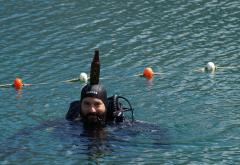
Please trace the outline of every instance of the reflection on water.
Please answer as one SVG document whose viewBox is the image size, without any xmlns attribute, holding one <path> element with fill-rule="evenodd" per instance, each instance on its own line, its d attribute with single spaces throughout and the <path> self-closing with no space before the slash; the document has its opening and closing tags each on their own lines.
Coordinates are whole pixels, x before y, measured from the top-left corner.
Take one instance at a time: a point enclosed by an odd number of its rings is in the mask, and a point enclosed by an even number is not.
<svg viewBox="0 0 240 165">
<path fill-rule="evenodd" d="M 145 147 L 151 145 L 159 149 L 160 148 L 169 149 L 170 143 L 170 139 L 167 138 L 167 132 L 156 125 L 137 121 L 132 123 L 128 121 L 118 124 L 108 125 L 105 127 L 93 129 L 84 129 L 83 125 L 80 121 L 76 123 L 67 121 L 48 121 L 36 126 L 24 128 L 2 142 L 1 143 L 1 151 L 0 158 L 10 160 L 14 157 L 21 157 L 21 160 L 25 160 L 30 155 L 34 154 L 35 152 L 44 154 L 43 150 L 47 145 L 52 146 L 59 144 L 55 148 L 57 153 L 65 155 L 72 159 L 78 155 L 83 157 L 90 162 L 97 162 L 103 158 L 116 153 L 126 155 L 135 144 L 137 148 Z M 149 141 L 144 141 L 146 137 Z"/>
<path fill-rule="evenodd" d="M 12 88 L 0 88 L 0 144 L 0 164 L 52 164 L 53 160 L 55 164 L 81 164 L 85 162 L 96 162 L 108 164 L 149 164 L 157 162 L 159 164 L 233 164 L 239 161 L 239 152 L 240 86 L 239 62 L 240 56 L 239 48 L 240 38 L 239 0 L 174 1 L 159 0 L 151 1 L 138 0 L 129 2 L 112 0 L 91 2 L 75 0 L 65 1 L 0 1 L 0 84 L 9 84 L 18 76 L 22 77 L 25 83 L 36 84 L 43 82 L 47 84 L 25 87 L 18 93 Z M 75 83 L 58 83 L 76 77 L 82 72 L 88 73 L 93 52 L 98 47 L 100 51 L 101 71 L 101 83 L 106 86 L 109 94 L 119 94 L 129 99 L 135 111 L 135 118 L 146 123 L 139 122 L 135 125 L 124 125 L 105 127 L 106 139 L 104 133 L 95 132 L 96 136 L 85 132 L 77 125 L 61 120 L 65 114 L 70 102 L 79 99 L 80 91 L 83 84 Z M 151 66 L 155 72 L 164 73 L 149 81 L 133 75 L 140 73 L 144 68 Z M 210 60 L 218 66 L 228 68 L 216 70 L 215 74 L 194 72 L 194 70 L 205 65 Z M 48 122 L 53 120 L 60 118 L 54 122 Z"/>
</svg>

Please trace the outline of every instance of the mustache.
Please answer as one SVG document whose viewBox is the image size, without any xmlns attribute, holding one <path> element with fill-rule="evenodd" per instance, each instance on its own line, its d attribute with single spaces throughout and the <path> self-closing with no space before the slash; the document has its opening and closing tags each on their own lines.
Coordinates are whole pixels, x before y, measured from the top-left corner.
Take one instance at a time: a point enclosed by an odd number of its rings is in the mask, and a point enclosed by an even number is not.
<svg viewBox="0 0 240 165">
<path fill-rule="evenodd" d="M 98 116 L 98 114 L 97 113 L 93 113 L 91 112 L 87 114 L 86 117 L 93 116 Z"/>
<path fill-rule="evenodd" d="M 103 117 L 98 115 L 99 114 L 94 113 L 90 113 L 85 116 L 87 117 L 92 116 L 96 116 L 98 121 L 101 122 L 103 121 Z"/>
<path fill-rule="evenodd" d="M 90 113 L 86 114 L 86 118 L 90 117 L 91 116 L 96 116 L 98 124 L 103 125 L 105 125 L 104 117 L 96 113 L 88 112 Z"/>
<path fill-rule="evenodd" d="M 93 113 L 91 112 L 87 114 L 86 117 L 92 116 L 96 116 L 98 121 L 101 122 L 103 122 L 103 116 L 96 113 Z"/>
</svg>

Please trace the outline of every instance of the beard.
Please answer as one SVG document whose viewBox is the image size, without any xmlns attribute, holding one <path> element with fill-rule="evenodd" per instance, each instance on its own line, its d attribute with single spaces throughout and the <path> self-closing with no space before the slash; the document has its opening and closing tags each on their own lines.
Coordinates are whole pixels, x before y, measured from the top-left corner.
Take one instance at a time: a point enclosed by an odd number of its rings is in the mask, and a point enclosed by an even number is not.
<svg viewBox="0 0 240 165">
<path fill-rule="evenodd" d="M 84 125 L 92 127 L 104 126 L 105 124 L 105 114 L 87 113 L 89 114 L 87 114 L 82 116 L 83 118 Z"/>
</svg>

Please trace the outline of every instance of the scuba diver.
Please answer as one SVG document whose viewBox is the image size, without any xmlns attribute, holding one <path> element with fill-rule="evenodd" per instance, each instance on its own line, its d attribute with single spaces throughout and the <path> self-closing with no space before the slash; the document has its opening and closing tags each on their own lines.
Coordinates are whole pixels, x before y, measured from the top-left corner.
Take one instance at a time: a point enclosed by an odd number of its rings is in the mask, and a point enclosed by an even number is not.
<svg viewBox="0 0 240 165">
<path fill-rule="evenodd" d="M 68 121 L 59 119 L 53 120 L 47 120 L 33 126 L 23 128 L 14 133 L 0 142 L 0 158 L 8 158 L 10 152 L 10 160 L 12 155 L 16 157 L 28 154 L 31 149 L 36 146 L 47 146 L 49 141 L 50 140 L 54 140 L 57 147 L 57 151 L 67 154 L 66 157 L 76 156 L 80 154 L 88 157 L 88 160 L 98 163 L 98 160 L 104 160 L 105 156 L 113 155 L 122 151 L 124 146 L 129 146 L 132 150 L 139 149 L 139 145 L 143 144 L 146 146 L 152 144 L 154 148 L 160 149 L 160 147 L 166 149 L 169 147 L 169 138 L 166 129 L 163 129 L 157 125 L 140 121 L 135 121 L 133 118 L 133 109 L 129 101 L 124 97 L 115 95 L 108 97 L 107 92 L 103 85 L 99 84 L 100 67 L 98 50 L 97 49 L 91 66 L 90 78 L 90 82 L 82 87 L 80 99 L 71 103 L 68 111 L 65 117 Z M 23 152 L 14 152 L 19 148 Z M 130 112 L 130 114 L 126 114 L 125 111 Z"/>
<path fill-rule="evenodd" d="M 133 109 L 129 101 L 125 98 L 121 96 L 114 95 L 108 98 L 107 96 L 107 92 L 103 85 L 99 84 L 100 67 L 99 56 L 99 50 L 95 50 L 95 54 L 91 64 L 90 79 L 90 83 L 85 85 L 82 89 L 81 94 L 80 100 L 74 101 L 71 103 L 68 111 L 66 115 L 66 119 L 70 121 L 82 121 L 85 126 L 93 128 L 105 126 L 106 124 L 122 122 L 124 121 L 124 112 L 128 111 L 132 111 L 132 122 L 133 120 Z"/>
</svg>

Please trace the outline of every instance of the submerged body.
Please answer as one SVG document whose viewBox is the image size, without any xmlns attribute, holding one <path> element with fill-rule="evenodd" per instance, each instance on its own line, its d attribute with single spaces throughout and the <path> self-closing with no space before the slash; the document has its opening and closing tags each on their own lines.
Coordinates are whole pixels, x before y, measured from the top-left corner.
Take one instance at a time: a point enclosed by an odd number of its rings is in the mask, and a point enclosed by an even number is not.
<svg viewBox="0 0 240 165">
<path fill-rule="evenodd" d="M 117 149 L 123 146 L 129 146 L 135 144 L 140 144 L 144 143 L 148 145 L 152 145 L 157 148 L 161 147 L 165 148 L 170 146 L 170 141 L 168 133 L 166 129 L 162 128 L 158 125 L 148 123 L 140 121 L 134 121 L 134 122 L 126 120 L 125 122 L 106 124 L 106 127 L 95 127 L 95 129 L 86 129 L 83 122 L 79 121 L 68 121 L 61 119 L 57 119 L 53 121 L 46 121 L 38 125 L 31 127 L 27 127 L 20 130 L 0 143 L 0 157 L 7 157 L 9 153 L 18 148 L 28 148 L 28 146 L 40 145 L 44 146 L 51 145 L 64 145 L 66 150 L 70 150 L 74 155 L 74 152 L 84 152 L 88 153 L 88 150 L 84 150 L 81 146 L 87 146 L 90 148 L 94 148 L 103 153 L 107 151 L 113 152 Z M 22 150 L 21 153 L 28 152 L 28 150 Z M 94 150 L 91 150 L 91 154 L 96 154 Z M 146 142 L 145 139 L 149 139 Z M 73 148 L 71 147 L 76 146 Z"/>
</svg>

